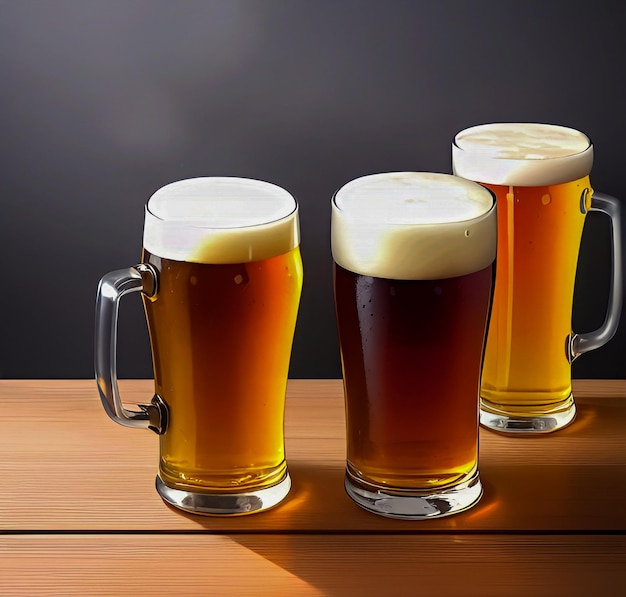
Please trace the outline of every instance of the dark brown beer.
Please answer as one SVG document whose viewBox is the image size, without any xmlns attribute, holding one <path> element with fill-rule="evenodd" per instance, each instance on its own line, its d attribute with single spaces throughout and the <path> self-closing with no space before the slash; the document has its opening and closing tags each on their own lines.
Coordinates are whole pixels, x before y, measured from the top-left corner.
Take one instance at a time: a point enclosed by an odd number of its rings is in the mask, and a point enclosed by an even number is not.
<svg viewBox="0 0 626 597">
<path fill-rule="evenodd" d="M 169 406 L 170 420 L 166 433 L 161 436 L 160 476 L 166 485 L 176 489 L 232 493 L 271 486 L 280 481 L 286 472 L 283 436 L 283 413 L 289 362 L 302 282 L 302 265 L 298 246 L 290 251 L 267 259 L 238 264 L 208 264 L 184 262 L 161 258 L 144 249 L 143 261 L 158 269 L 158 291 L 154 299 L 144 298 L 152 346 L 156 391 Z"/>
<path fill-rule="evenodd" d="M 496 248 L 496 223 L 493 196 L 480 185 L 449 175 L 433 173 L 393 172 L 365 176 L 347 183 L 336 194 L 332 203 L 331 243 L 335 267 L 335 302 L 343 369 L 347 432 L 346 493 L 362 508 L 384 516 L 413 519 L 450 515 L 475 505 L 483 492 L 478 473 L 478 398 L 480 373 Z"/>
<path fill-rule="evenodd" d="M 335 301 L 344 376 L 346 406 L 348 475 L 379 488 L 438 489 L 456 483 L 476 470 L 478 450 L 478 398 L 481 363 L 492 281 L 492 265 L 468 274 L 447 279 L 423 280 L 394 280 L 356 274 L 335 264 Z"/>
</svg>

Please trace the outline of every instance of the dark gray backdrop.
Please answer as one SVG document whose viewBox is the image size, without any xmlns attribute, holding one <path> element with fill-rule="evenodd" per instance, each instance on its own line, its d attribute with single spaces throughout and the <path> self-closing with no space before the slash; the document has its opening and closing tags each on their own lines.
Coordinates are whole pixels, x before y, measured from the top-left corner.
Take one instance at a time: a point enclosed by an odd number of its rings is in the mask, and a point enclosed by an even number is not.
<svg viewBox="0 0 626 597">
<path fill-rule="evenodd" d="M 102 273 L 135 264 L 140 258 L 144 202 L 157 187 L 181 178 L 210 175 L 238 175 L 268 180 L 289 189 L 300 202 L 305 282 L 293 354 L 291 377 L 339 377 L 341 372 L 333 312 L 328 200 L 336 189 L 355 176 L 390 170 L 450 171 L 450 143 L 457 130 L 489 121 L 539 121 L 571 126 L 586 132 L 595 143 L 594 188 L 626 198 L 623 140 L 626 130 L 624 79 L 626 69 L 625 2 L 386 0 L 217 0 L 209 1 L 119 0 L 0 0 L 0 199 L 1 287 L 0 378 L 86 378 L 92 376 L 94 294 Z M 608 288 L 609 264 L 608 225 L 600 215 L 592 215 L 586 227 L 576 288 L 574 328 L 586 332 L 602 323 Z M 152 373 L 147 333 L 139 298 L 132 295 L 121 307 L 119 365 L 121 377 L 150 377 Z M 618 378 L 625 376 L 626 323 L 610 344 L 574 363 L 574 376 Z"/>
</svg>

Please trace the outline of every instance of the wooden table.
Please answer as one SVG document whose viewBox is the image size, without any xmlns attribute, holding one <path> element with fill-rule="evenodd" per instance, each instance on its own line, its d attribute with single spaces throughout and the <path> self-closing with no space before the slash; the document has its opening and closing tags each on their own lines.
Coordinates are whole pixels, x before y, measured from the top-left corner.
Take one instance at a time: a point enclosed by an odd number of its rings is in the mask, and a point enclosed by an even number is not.
<svg viewBox="0 0 626 597">
<path fill-rule="evenodd" d="M 574 425 L 553 435 L 529 438 L 507 437 L 481 430 L 480 474 L 486 491 L 481 503 L 466 513 L 433 521 L 398 521 L 371 515 L 353 504 L 342 490 L 345 458 L 343 396 L 340 380 L 294 380 L 289 383 L 286 419 L 286 446 L 293 487 L 285 502 L 268 512 L 237 518 L 199 517 L 167 507 L 154 490 L 159 438 L 151 432 L 118 427 L 104 415 L 93 380 L 72 381 L 0 381 L 0 595 L 354 595 L 551 595 L 626 595 L 626 381 L 577 381 L 574 386 L 579 412 Z M 152 396 L 151 380 L 121 381 L 122 396 L 128 401 L 144 402 Z"/>
</svg>

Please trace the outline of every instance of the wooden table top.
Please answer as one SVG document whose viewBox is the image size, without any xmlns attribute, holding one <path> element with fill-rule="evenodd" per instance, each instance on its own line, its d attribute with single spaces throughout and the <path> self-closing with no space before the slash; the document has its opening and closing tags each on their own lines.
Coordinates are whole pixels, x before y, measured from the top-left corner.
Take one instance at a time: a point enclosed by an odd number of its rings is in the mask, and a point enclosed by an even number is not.
<svg viewBox="0 0 626 597">
<path fill-rule="evenodd" d="M 293 380 L 289 382 L 285 427 L 287 456 L 293 487 L 287 499 L 274 510 L 244 517 L 224 518 L 193 516 L 165 505 L 154 489 L 159 439 L 152 432 L 119 427 L 105 416 L 93 380 L 18 381 L 0 380 L 0 595 L 166 595 L 249 594 L 260 595 L 417 595 L 422 594 L 501 595 L 614 595 L 626 578 L 626 381 L 576 380 L 574 388 L 579 414 L 572 426 L 554 434 L 532 438 L 503 436 L 481 429 L 479 466 L 485 494 L 480 503 L 468 512 L 437 520 L 401 521 L 375 516 L 356 506 L 344 493 L 345 439 L 342 385 L 340 380 Z M 120 381 L 124 401 L 148 402 L 153 393 L 151 380 Z"/>
</svg>

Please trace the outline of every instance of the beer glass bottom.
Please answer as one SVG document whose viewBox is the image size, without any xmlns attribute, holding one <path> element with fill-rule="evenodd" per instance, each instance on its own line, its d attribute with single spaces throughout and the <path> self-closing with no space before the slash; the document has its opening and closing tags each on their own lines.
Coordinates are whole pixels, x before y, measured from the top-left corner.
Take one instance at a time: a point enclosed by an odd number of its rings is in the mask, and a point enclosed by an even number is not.
<svg viewBox="0 0 626 597">
<path fill-rule="evenodd" d="M 481 398 L 480 407 L 480 424 L 484 427 L 493 431 L 510 434 L 539 434 L 553 432 L 563 428 L 570 424 L 575 419 L 576 409 L 573 397 L 571 394 L 568 399 L 556 409 L 542 413 L 533 412 L 529 409 L 528 413 L 521 414 L 506 412 L 494 407 Z"/>
<path fill-rule="evenodd" d="M 433 489 L 422 491 L 383 489 L 369 485 L 355 478 L 347 472 L 345 476 L 345 489 L 350 498 L 364 509 L 379 515 L 392 518 L 414 520 L 447 516 L 467 510 L 478 502 L 483 492 L 477 469 L 470 478 L 457 485 L 439 490 Z"/>
<path fill-rule="evenodd" d="M 225 494 L 217 493 L 203 493 L 174 489 L 166 485 L 157 474 L 156 481 L 156 488 L 159 494 L 165 502 L 177 508 L 191 513 L 203 515 L 228 516 L 248 514 L 262 511 L 274 507 L 284 499 L 290 490 L 291 486 L 291 481 L 288 471 L 279 483 L 270 487 L 238 493 Z"/>
</svg>

